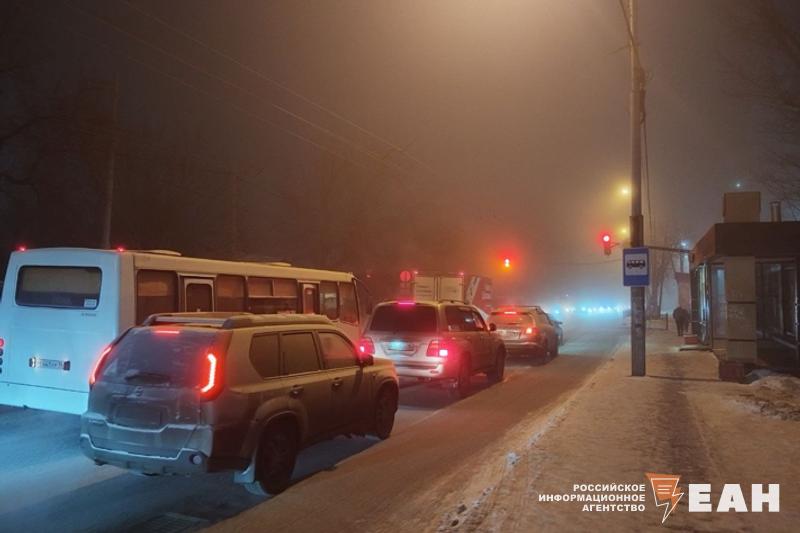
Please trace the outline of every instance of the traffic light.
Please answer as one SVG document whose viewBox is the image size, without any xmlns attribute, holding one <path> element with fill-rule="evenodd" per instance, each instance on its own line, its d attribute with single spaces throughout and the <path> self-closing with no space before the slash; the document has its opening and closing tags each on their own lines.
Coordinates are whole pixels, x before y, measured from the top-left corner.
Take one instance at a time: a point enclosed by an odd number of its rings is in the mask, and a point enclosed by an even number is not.
<svg viewBox="0 0 800 533">
<path fill-rule="evenodd" d="M 605 255 L 611 255 L 613 243 L 612 242 L 611 235 L 608 233 L 604 233 L 601 238 L 603 245 L 603 250 Z"/>
<path fill-rule="evenodd" d="M 511 262 L 509 258 L 505 258 L 503 262 L 503 265 L 505 269 L 510 269 L 511 266 Z"/>
</svg>

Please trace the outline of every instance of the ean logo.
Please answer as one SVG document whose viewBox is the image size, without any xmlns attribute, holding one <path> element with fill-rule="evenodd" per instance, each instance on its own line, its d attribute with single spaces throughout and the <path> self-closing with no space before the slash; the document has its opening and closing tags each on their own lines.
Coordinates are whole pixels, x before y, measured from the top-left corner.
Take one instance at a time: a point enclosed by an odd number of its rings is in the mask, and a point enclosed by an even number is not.
<svg viewBox="0 0 800 533">
<path fill-rule="evenodd" d="M 664 514 L 661 522 L 663 524 L 675 508 L 677 504 L 684 494 L 678 487 L 679 475 L 666 474 L 646 473 L 645 475 L 650 482 L 653 492 L 656 507 L 664 507 Z"/>
</svg>

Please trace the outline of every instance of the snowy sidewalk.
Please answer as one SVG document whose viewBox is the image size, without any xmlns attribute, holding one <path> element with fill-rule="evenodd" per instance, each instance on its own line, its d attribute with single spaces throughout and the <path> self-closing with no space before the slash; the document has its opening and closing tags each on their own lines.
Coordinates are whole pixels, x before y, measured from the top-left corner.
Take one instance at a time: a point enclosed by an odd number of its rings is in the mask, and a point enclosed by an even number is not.
<svg viewBox="0 0 800 533">
<path fill-rule="evenodd" d="M 800 463 L 797 458 L 800 441 L 800 380 L 770 377 L 749 386 L 718 381 L 716 358 L 709 352 L 679 352 L 674 332 L 648 331 L 647 378 L 630 378 L 630 356 L 626 346 L 579 391 L 563 409 L 533 427 L 522 424 L 515 435 L 509 435 L 505 471 L 494 480 L 477 473 L 475 481 L 458 496 L 463 499 L 443 516 L 439 531 L 579 531 L 583 530 L 628 531 L 671 529 L 709 531 L 796 531 L 800 513 Z M 780 513 L 752 513 L 688 513 L 688 483 L 711 483 L 711 501 L 715 507 L 724 483 L 739 483 L 749 504 L 751 483 L 780 483 Z M 576 494 L 572 487 L 584 484 L 645 485 L 643 511 L 584 511 L 585 501 L 539 501 L 541 495 Z M 680 475 L 679 487 L 685 494 L 662 526 L 663 508 L 656 508 L 645 472 Z"/>
</svg>

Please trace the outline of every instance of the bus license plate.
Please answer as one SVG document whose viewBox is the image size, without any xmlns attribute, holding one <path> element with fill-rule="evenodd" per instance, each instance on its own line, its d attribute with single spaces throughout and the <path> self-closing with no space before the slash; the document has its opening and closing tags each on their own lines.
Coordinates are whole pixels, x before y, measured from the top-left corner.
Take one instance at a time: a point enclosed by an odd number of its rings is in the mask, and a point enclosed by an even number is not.
<svg viewBox="0 0 800 533">
<path fill-rule="evenodd" d="M 41 368 L 48 369 L 63 370 L 68 371 L 70 368 L 70 363 L 71 362 L 67 361 L 48 359 L 37 357 L 33 357 L 29 359 L 29 366 L 32 368 Z"/>
</svg>

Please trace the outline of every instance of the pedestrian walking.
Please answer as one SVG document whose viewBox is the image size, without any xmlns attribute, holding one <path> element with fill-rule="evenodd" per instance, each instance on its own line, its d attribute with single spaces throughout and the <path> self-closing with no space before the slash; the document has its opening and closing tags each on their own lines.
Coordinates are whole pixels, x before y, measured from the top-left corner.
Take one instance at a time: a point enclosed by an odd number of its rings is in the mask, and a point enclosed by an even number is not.
<svg viewBox="0 0 800 533">
<path fill-rule="evenodd" d="M 690 318 L 689 311 L 678 305 L 673 311 L 673 318 L 675 322 L 678 336 L 682 336 L 688 333 L 688 329 Z"/>
</svg>

